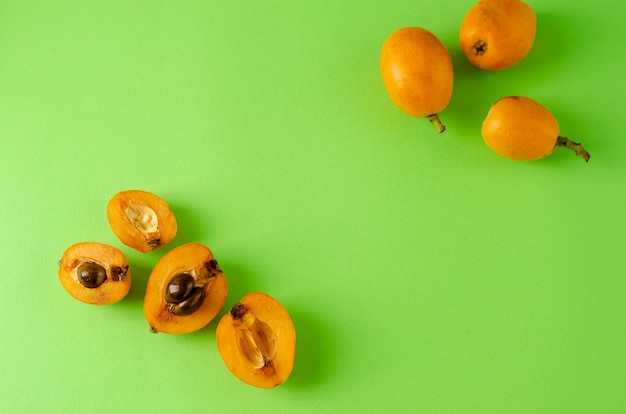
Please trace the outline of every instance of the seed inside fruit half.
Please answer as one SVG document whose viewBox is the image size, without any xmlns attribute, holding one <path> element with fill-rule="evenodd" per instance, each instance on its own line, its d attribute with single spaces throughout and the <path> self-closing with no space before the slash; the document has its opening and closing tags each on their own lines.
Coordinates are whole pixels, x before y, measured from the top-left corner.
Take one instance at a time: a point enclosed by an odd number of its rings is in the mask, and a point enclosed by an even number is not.
<svg viewBox="0 0 626 414">
<path fill-rule="evenodd" d="M 182 334 L 196 331 L 207 325 L 217 314 L 222 308 L 228 293 L 228 286 L 224 275 L 219 267 L 213 254 L 209 248 L 199 243 L 190 243 L 177 247 L 170 251 L 161 258 L 153 269 L 149 278 L 144 299 L 144 314 L 149 325 L 151 332 L 160 332 L 176 334 Z"/>
<path fill-rule="evenodd" d="M 259 292 L 254 292 L 245 296 L 231 308 L 230 312 L 223 316 L 218 325 L 216 333 L 217 344 L 221 356 L 228 370 L 242 381 L 250 385 L 262 388 L 271 388 L 284 383 L 289 377 L 294 365 L 296 336 L 294 326 L 288 313 L 277 300 L 266 294 Z"/>
<path fill-rule="evenodd" d="M 246 312 L 239 318 L 240 322 L 235 328 L 236 336 L 236 343 L 240 354 L 244 359 L 248 361 L 253 368 L 258 369 L 265 367 L 271 367 L 273 358 L 276 354 L 277 346 L 277 340 L 274 332 L 270 326 L 255 317 L 250 312 Z"/>
</svg>

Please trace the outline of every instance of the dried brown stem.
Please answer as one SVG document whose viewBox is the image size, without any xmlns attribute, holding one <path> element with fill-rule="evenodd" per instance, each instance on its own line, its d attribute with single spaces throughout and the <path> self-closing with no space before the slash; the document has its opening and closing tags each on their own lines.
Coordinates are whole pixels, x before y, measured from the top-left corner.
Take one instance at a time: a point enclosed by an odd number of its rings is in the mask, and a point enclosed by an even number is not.
<svg viewBox="0 0 626 414">
<path fill-rule="evenodd" d="M 445 125 L 442 123 L 438 116 L 438 114 L 433 114 L 428 116 L 427 115 L 427 119 L 433 124 L 440 134 L 444 132 L 446 129 Z"/>
<path fill-rule="evenodd" d="M 557 140 L 556 146 L 564 147 L 574 151 L 576 155 L 582 158 L 586 162 L 588 162 L 590 155 L 582 146 L 580 143 L 574 142 L 569 139 L 565 137 L 559 136 Z"/>
</svg>

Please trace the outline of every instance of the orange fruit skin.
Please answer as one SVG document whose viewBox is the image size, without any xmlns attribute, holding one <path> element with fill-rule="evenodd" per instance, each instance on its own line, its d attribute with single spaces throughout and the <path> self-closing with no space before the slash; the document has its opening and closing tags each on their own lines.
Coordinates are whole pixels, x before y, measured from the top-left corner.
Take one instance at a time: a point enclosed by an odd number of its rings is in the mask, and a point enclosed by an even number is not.
<svg viewBox="0 0 626 414">
<path fill-rule="evenodd" d="M 530 51 L 534 42 L 536 31 L 536 16 L 533 9 L 527 4 L 520 0 L 481 0 L 472 7 L 465 16 L 460 28 L 460 42 L 461 48 L 469 61 L 476 67 L 488 70 L 501 70 L 513 66 L 522 60 Z M 486 43 L 486 51 L 482 54 L 475 54 L 474 47 L 480 40 Z"/>
<path fill-rule="evenodd" d="M 146 191 L 138 190 L 129 190 L 119 192 L 108 202 L 106 213 L 110 226 L 114 233 L 120 240 L 124 244 L 141 252 L 146 253 L 166 244 L 173 240 L 177 232 L 177 223 L 174 215 L 165 200 L 154 194 Z M 159 244 L 149 244 L 145 237 L 137 230 L 124 213 L 125 209 L 133 204 L 137 204 L 151 208 L 157 216 L 158 220 Z"/>
<path fill-rule="evenodd" d="M 439 113 L 449 104 L 452 95 L 453 85 L 453 67 L 449 52 L 440 40 L 432 33 L 422 28 L 416 27 L 405 27 L 397 30 L 390 35 L 383 44 L 380 60 L 380 67 L 384 85 L 392 101 L 404 112 L 415 117 L 425 117 Z"/>
<path fill-rule="evenodd" d="M 286 309 L 274 298 L 262 292 L 252 292 L 244 296 L 239 302 L 258 319 L 269 325 L 276 336 L 277 342 L 277 351 L 269 371 L 263 368 L 253 368 L 242 356 L 238 349 L 236 330 L 238 325 L 231 313 L 225 314 L 219 322 L 216 332 L 216 340 L 219 352 L 226 366 L 231 373 L 246 384 L 265 389 L 273 388 L 284 383 L 289 378 L 294 365 L 296 341 L 296 332 L 292 321 Z"/>
<path fill-rule="evenodd" d="M 127 295 L 131 287 L 131 271 L 125 255 L 115 247 L 95 242 L 81 242 L 68 247 L 59 263 L 58 273 L 61 284 L 68 293 L 76 299 L 87 304 L 102 305 L 112 304 L 121 300 Z M 108 276 L 112 266 L 116 266 L 125 270 L 124 277 L 114 281 L 110 276 L 99 286 L 95 288 L 87 288 L 80 284 L 76 276 L 76 268 L 85 261 L 97 263 L 105 268 Z"/>
<path fill-rule="evenodd" d="M 510 96 L 498 100 L 490 109 L 482 125 L 482 135 L 485 142 L 492 150 L 504 157 L 515 160 L 526 161 L 539 159 L 550 155 L 555 148 L 560 132 L 559 126 L 554 116 L 543 106 L 530 98 L 518 96 Z"/>
<path fill-rule="evenodd" d="M 168 304 L 165 298 L 165 292 L 169 281 L 178 273 L 199 269 L 215 258 L 211 250 L 207 247 L 199 243 L 189 243 L 177 247 L 165 254 L 156 265 L 149 277 L 144 298 L 144 314 L 152 332 L 159 332 L 173 334 L 184 334 L 194 332 L 203 328 L 210 323 L 223 307 L 228 293 L 228 282 L 221 271 L 217 272 L 214 279 L 210 285 L 205 285 L 206 296 L 200 308 L 191 314 L 184 316 L 178 316 L 168 311 Z"/>
</svg>

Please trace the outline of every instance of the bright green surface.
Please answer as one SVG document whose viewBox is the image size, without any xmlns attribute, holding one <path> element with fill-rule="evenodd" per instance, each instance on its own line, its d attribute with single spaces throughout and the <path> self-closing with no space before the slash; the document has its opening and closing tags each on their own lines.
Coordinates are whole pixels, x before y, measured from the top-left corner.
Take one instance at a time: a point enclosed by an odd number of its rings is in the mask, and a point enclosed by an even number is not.
<svg viewBox="0 0 626 414">
<path fill-rule="evenodd" d="M 174 413 L 233 412 L 616 413 L 626 411 L 626 161 L 626 142 L 623 138 L 625 6 L 619 2 L 531 1 L 539 17 L 536 44 L 527 59 L 509 71 L 490 73 L 471 68 L 458 48 L 458 26 L 473 1 L 309 2 L 27 1 L 0 3 L 0 228 L 2 283 L 0 399 L 5 412 Z M 142 311 L 143 292 L 151 268 L 170 247 L 193 241 L 204 243 L 214 251 L 231 287 L 225 311 L 248 291 L 262 290 L 279 299 L 291 314 L 298 333 L 296 366 L 288 382 L 275 390 L 260 390 L 241 383 L 224 368 L 215 344 L 216 320 L 200 332 L 182 336 L 150 335 Z M 434 31 L 450 49 L 455 67 L 455 91 L 451 104 L 440 116 L 449 129 L 439 137 L 426 120 L 411 119 L 394 107 L 383 88 L 378 67 L 380 48 L 389 32 L 412 24 Z M 588 165 L 563 148 L 544 160 L 524 164 L 500 158 L 483 144 L 479 127 L 491 103 L 503 95 L 522 94 L 544 103 L 560 121 L 562 134 L 582 142 L 593 155 Z M 126 300 L 106 308 L 77 303 L 62 288 L 57 277 L 57 262 L 68 245 L 90 239 L 122 248 L 134 269 L 134 285 Z M 179 220 L 179 233 L 173 244 L 147 255 L 132 251 L 116 240 L 105 218 L 106 203 L 117 191 L 135 188 L 156 192 L 168 201 Z"/>
</svg>

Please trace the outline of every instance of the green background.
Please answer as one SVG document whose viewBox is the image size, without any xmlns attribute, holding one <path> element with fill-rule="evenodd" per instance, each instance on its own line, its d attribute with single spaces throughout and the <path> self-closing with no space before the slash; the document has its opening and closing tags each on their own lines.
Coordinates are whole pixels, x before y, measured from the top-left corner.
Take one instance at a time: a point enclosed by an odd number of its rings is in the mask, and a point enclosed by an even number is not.
<svg viewBox="0 0 626 414">
<path fill-rule="evenodd" d="M 612 413 L 626 412 L 626 218 L 624 112 L 624 3 L 606 0 L 585 2 L 528 0 L 539 17 L 535 47 L 522 63 L 504 72 L 484 72 L 469 65 L 458 47 L 458 27 L 474 1 L 240 1 L 17 1 L 0 2 L 0 259 L 2 283 L 0 399 L 5 412 L 121 413 L 232 412 Z M 270 391 L 241 384 L 223 365 L 215 343 L 216 320 L 199 332 L 180 336 L 149 333 L 141 306 L 150 268 L 172 247 L 194 241 L 210 246 L 229 280 L 229 295 L 221 316 L 246 293 L 261 290 L 278 299 L 291 314 L 298 336 L 296 365 L 287 383 Z M 392 104 L 382 85 L 378 66 L 381 45 L 391 32 L 403 26 L 422 26 L 434 32 L 449 48 L 455 68 L 455 88 L 451 104 L 439 115 L 449 129 L 440 137 L 426 120 L 407 117 Z M 526 95 L 547 106 L 560 122 L 562 134 L 583 143 L 593 156 L 588 164 L 561 148 L 544 160 L 523 163 L 500 158 L 482 143 L 480 125 L 490 105 L 501 96 Z M 115 245 L 127 255 L 133 269 L 133 286 L 125 301 L 106 307 L 88 306 L 69 297 L 57 279 L 57 262 L 68 245 L 87 240 Z M 171 245 L 147 254 L 132 251 L 115 238 L 105 217 L 106 202 L 117 192 L 128 189 L 150 190 L 167 200 L 178 219 L 179 233 Z"/>
</svg>

